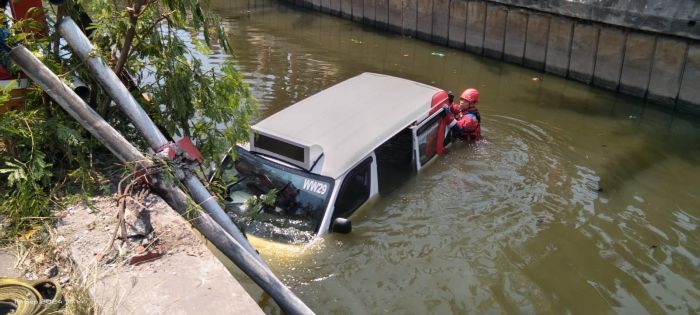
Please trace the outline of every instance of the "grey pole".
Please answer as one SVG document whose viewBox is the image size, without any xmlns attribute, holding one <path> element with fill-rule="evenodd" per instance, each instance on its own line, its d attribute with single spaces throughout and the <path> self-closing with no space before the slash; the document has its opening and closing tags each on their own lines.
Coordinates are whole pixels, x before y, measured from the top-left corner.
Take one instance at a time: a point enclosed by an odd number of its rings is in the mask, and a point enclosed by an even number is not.
<svg viewBox="0 0 700 315">
<path fill-rule="evenodd" d="M 91 108 L 72 90 L 64 83 L 28 50 L 21 45 L 11 50 L 10 57 L 22 70 L 26 74 L 87 130 L 123 162 L 137 162 L 141 167 L 146 168 L 154 164 L 149 160 Z M 195 219 L 191 221 L 198 230 L 278 303 L 286 314 L 313 314 L 312 310 L 307 306 L 271 272 L 269 268 L 261 262 L 258 255 L 249 252 L 234 238 L 223 230 L 221 226 L 205 213 L 197 213 Z M 171 186 L 156 176 L 152 182 L 154 191 L 158 193 L 172 208 L 183 216 L 187 215 L 187 195 L 179 189 Z"/>
<path fill-rule="evenodd" d="M 145 161 L 144 156 L 132 146 L 126 147 L 122 147 L 122 143 L 129 143 L 120 133 L 115 130 L 97 113 L 91 108 L 69 87 L 64 83 L 22 45 L 12 49 L 10 56 L 15 63 L 35 82 L 65 110 L 68 114 L 81 123 L 82 126 L 97 138 L 102 140 L 103 144 L 117 157 L 123 161 Z M 84 106 L 71 106 L 68 104 L 81 104 Z"/>
<path fill-rule="evenodd" d="M 102 59 L 91 54 L 93 47 L 91 43 L 81 30 L 71 18 L 64 18 L 58 25 L 59 32 L 76 54 L 85 61 L 94 77 L 129 118 L 137 129 L 147 141 L 152 149 L 157 153 L 168 144 L 167 140 L 116 75 L 105 63 Z M 186 173 L 184 183 L 196 203 L 201 205 L 204 210 L 220 225 L 248 250 L 254 256 L 259 257 L 240 230 L 235 225 L 219 204 L 195 175 Z"/>
</svg>

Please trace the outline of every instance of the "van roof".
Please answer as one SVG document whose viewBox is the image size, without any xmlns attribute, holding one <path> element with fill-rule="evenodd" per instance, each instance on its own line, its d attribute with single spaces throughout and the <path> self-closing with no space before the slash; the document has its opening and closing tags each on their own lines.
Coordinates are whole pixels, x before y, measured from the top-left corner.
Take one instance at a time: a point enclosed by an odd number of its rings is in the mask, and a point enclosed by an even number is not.
<svg viewBox="0 0 700 315">
<path fill-rule="evenodd" d="M 371 73 L 363 73 L 326 89 L 282 110 L 252 126 L 251 129 L 255 132 L 309 147 L 317 145 L 321 147 L 323 154 L 323 162 L 318 173 L 322 175 L 337 178 L 369 153 L 396 134 L 420 118 L 427 117 L 431 104 L 431 97 L 441 89 L 409 80 L 386 75 Z"/>
</svg>

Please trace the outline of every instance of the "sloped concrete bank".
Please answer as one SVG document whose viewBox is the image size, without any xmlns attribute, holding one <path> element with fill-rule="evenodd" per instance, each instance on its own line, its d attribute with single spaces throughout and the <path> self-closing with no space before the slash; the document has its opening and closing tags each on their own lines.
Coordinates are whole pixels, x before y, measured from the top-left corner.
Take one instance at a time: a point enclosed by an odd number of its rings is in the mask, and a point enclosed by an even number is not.
<svg viewBox="0 0 700 315">
<path fill-rule="evenodd" d="M 693 0 L 649 1 L 611 0 L 606 1 L 524 0 L 283 0 L 290 3 L 341 17 L 389 31 L 425 40 L 550 73 L 607 89 L 646 99 L 654 103 L 681 111 L 700 115 L 700 26 L 695 25 L 700 16 L 700 2 Z"/>
<path fill-rule="evenodd" d="M 157 239 L 132 253 L 124 247 L 119 247 L 118 258 L 104 254 L 117 221 L 115 201 L 111 198 L 99 198 L 91 200 L 91 208 L 84 204 L 79 204 L 69 208 L 57 228 L 59 239 L 77 265 L 81 275 L 86 278 L 90 295 L 99 309 L 106 314 L 263 314 L 262 310 L 224 266 L 192 231 L 192 227 L 163 201 L 154 195 L 147 199 L 149 214 Z M 151 255 L 150 251 L 155 248 L 156 255 Z"/>
</svg>

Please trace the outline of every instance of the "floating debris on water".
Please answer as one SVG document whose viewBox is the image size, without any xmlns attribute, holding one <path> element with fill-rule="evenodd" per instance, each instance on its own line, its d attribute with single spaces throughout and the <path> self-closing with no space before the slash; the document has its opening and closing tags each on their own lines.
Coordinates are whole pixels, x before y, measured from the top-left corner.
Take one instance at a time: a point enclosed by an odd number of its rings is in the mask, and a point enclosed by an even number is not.
<svg viewBox="0 0 700 315">
<path fill-rule="evenodd" d="M 440 52 L 432 52 L 431 55 L 441 57 L 445 57 L 445 54 Z"/>
</svg>

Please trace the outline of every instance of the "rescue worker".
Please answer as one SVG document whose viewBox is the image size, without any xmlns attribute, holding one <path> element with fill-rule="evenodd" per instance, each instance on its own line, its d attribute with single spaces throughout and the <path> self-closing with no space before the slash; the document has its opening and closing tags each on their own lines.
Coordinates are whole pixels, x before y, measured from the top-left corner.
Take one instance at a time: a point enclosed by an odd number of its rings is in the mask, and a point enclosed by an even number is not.
<svg viewBox="0 0 700 315">
<path fill-rule="evenodd" d="M 451 128 L 453 134 L 462 139 L 467 141 L 478 140 L 481 138 L 480 131 L 480 114 L 476 106 L 479 99 L 479 91 L 473 88 L 468 88 L 461 93 L 459 103 L 453 103 L 450 110 L 454 118 Z"/>
</svg>

